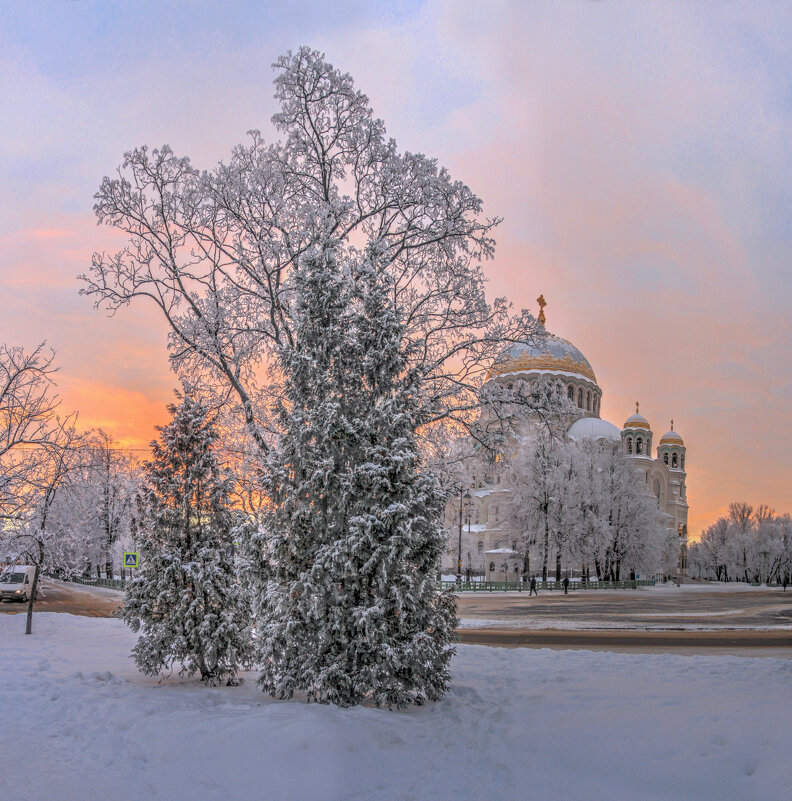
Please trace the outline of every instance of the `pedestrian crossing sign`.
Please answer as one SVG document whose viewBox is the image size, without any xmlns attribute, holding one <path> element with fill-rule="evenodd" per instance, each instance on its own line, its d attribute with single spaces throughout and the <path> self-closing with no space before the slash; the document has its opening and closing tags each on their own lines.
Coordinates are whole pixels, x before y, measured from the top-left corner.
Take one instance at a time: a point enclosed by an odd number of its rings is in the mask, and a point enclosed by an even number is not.
<svg viewBox="0 0 792 801">
<path fill-rule="evenodd" d="M 137 568 L 139 565 L 139 556 L 138 552 L 124 552 L 123 557 L 123 566 L 127 568 Z"/>
</svg>

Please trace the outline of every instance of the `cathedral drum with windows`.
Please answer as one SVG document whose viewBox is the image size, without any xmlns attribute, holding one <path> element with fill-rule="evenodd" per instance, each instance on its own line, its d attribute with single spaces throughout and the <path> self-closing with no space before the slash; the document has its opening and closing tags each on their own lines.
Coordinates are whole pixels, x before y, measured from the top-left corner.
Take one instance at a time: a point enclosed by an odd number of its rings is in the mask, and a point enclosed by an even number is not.
<svg viewBox="0 0 792 801">
<path fill-rule="evenodd" d="M 653 434 L 649 422 L 639 411 L 639 404 L 621 429 L 600 417 L 602 392 L 590 363 L 575 345 L 546 330 L 545 299 L 540 295 L 539 332 L 532 343 L 513 343 L 506 348 L 490 369 L 487 381 L 496 381 L 510 388 L 518 380 L 530 382 L 543 378 L 558 379 L 564 384 L 567 396 L 580 410 L 566 427 L 567 436 L 573 440 L 589 439 L 620 443 L 625 453 L 634 460 L 656 498 L 661 510 L 667 514 L 668 524 L 679 536 L 679 574 L 686 574 L 688 504 L 686 490 L 685 445 L 672 420 L 670 430 L 661 437 L 656 447 L 656 457 L 652 456 Z M 508 505 L 508 490 L 501 486 L 496 469 L 493 474 L 475 477 L 466 502 L 452 500 L 449 506 L 449 521 L 462 522 L 462 549 L 459 553 L 457 533 L 449 526 L 449 543 L 441 565 L 443 573 L 457 573 L 458 567 L 464 575 L 483 575 L 485 579 L 496 581 L 521 579 L 522 564 L 513 535 L 507 534 L 501 516 Z"/>
</svg>

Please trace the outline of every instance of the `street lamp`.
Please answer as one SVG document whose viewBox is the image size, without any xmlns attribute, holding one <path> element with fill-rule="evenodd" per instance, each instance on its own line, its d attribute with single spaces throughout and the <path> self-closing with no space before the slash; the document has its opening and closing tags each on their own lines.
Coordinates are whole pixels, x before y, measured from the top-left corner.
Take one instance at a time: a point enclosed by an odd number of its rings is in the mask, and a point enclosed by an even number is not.
<svg viewBox="0 0 792 801">
<path fill-rule="evenodd" d="M 466 491 L 463 496 L 461 488 L 460 491 L 459 525 L 458 530 L 458 547 L 457 574 L 456 578 L 457 582 L 461 582 L 462 578 L 462 535 L 463 513 L 463 505 L 468 517 L 468 526 L 470 529 L 470 519 L 471 497 L 470 492 Z"/>
</svg>

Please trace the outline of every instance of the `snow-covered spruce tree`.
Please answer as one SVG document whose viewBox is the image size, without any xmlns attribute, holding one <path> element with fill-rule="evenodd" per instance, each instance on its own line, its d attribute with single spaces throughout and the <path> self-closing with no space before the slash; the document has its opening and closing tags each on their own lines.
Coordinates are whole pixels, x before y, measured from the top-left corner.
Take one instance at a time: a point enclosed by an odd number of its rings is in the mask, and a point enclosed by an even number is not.
<svg viewBox="0 0 792 801">
<path fill-rule="evenodd" d="M 294 281 L 295 345 L 283 349 L 284 397 L 280 410 L 282 436 L 269 458 L 268 489 L 272 503 L 261 534 L 265 568 L 256 610 L 263 645 L 261 687 L 275 696 L 290 697 L 294 691 L 305 691 L 309 699 L 342 705 L 370 702 L 392 708 L 440 698 L 447 688 L 456 620 L 455 599 L 435 592 L 433 581 L 444 540 L 442 532 L 443 495 L 435 478 L 421 469 L 415 433 L 420 387 L 402 349 L 402 328 L 392 302 L 392 285 L 371 257 L 353 266 L 339 266 L 331 250 L 305 258 Z"/>
<path fill-rule="evenodd" d="M 145 464 L 144 517 L 137 534 L 141 562 L 140 575 L 128 585 L 122 617 L 133 630 L 142 632 L 132 652 L 139 669 L 148 675 L 156 675 L 179 663 L 181 674 L 199 673 L 206 683 L 232 682 L 238 670 L 252 663 L 249 605 L 235 574 L 232 552 L 233 538 L 241 522 L 229 505 L 230 480 L 222 473 L 213 449 L 218 438 L 206 408 L 186 392 L 179 405 L 169 404 L 172 422 L 160 428 L 160 440 L 152 443 L 153 459 Z"/>
</svg>

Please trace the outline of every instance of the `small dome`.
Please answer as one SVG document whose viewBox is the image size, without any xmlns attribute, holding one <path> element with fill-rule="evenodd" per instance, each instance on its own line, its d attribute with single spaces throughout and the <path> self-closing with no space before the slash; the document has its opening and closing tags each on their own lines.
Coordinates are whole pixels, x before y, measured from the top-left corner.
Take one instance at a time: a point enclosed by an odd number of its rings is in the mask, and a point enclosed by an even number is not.
<svg viewBox="0 0 792 801">
<path fill-rule="evenodd" d="M 616 443 L 620 442 L 620 431 L 616 426 L 609 422 L 599 418 L 586 417 L 577 420 L 571 425 L 567 432 L 568 436 L 574 441 L 579 441 L 583 439 L 600 440 L 605 440 L 609 442 Z"/>
<path fill-rule="evenodd" d="M 647 419 L 638 413 L 637 413 L 630 416 L 624 423 L 624 428 L 638 428 L 651 431 L 650 425 Z"/>
<path fill-rule="evenodd" d="M 684 446 L 684 442 L 682 437 L 675 431 L 671 429 L 663 435 L 659 442 L 659 445 L 667 444 L 672 445 Z"/>
</svg>

